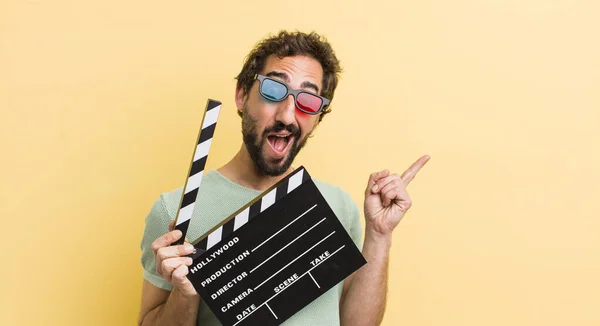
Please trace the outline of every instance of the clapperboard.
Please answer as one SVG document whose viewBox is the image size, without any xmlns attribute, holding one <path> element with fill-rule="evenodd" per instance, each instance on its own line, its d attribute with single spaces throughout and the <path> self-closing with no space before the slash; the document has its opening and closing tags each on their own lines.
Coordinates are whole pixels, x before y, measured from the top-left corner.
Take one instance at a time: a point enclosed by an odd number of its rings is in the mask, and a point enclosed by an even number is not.
<svg viewBox="0 0 600 326">
<path fill-rule="evenodd" d="M 300 167 L 194 242 L 196 253 L 192 255 L 193 263 L 189 268 L 188 277 L 199 294 L 223 325 L 227 326 L 260 325 L 279 325 L 314 300 L 337 284 L 366 263 L 364 258 L 320 192 L 304 167 Z"/>
</svg>

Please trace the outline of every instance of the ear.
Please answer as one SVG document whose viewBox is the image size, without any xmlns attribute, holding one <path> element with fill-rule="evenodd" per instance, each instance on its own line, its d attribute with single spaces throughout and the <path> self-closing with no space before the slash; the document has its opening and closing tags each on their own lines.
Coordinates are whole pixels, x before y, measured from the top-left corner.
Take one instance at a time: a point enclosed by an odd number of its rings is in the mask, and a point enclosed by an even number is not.
<svg viewBox="0 0 600 326">
<path fill-rule="evenodd" d="M 244 87 L 236 87 L 235 96 L 235 100 L 237 108 L 237 109 L 240 113 L 243 111 L 244 103 L 246 102 L 248 94 L 247 94 L 243 88 Z"/>
</svg>

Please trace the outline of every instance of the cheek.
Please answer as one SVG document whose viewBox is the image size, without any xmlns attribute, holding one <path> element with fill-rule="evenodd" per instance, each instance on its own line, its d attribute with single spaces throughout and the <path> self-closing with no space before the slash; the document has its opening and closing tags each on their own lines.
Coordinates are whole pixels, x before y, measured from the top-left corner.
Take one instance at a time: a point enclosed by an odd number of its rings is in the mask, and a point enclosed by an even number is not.
<svg viewBox="0 0 600 326">
<path fill-rule="evenodd" d="M 313 130 L 316 123 L 318 119 L 318 116 L 312 115 L 307 114 L 299 110 L 296 110 L 296 118 L 299 125 L 302 131 L 303 136 L 309 133 Z"/>
<path fill-rule="evenodd" d="M 273 109 L 268 107 L 268 104 L 263 101 L 251 101 L 248 108 L 250 114 L 256 122 L 257 127 L 261 130 L 265 128 L 269 123 L 269 121 L 273 120 L 274 118 L 272 114 L 274 111 Z"/>
<path fill-rule="evenodd" d="M 295 110 L 297 119 L 302 120 L 309 120 L 314 117 L 313 116 L 306 113 L 297 109 Z"/>
</svg>

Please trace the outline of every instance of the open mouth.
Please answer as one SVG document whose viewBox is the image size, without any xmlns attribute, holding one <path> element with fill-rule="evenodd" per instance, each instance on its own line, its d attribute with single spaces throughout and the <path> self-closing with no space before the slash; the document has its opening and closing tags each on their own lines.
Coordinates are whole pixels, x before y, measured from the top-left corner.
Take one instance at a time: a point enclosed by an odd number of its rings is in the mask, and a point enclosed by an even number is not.
<svg viewBox="0 0 600 326">
<path fill-rule="evenodd" d="M 292 142 L 294 137 L 292 135 L 278 134 L 272 134 L 267 137 L 267 140 L 275 156 L 280 157 L 284 156 L 288 150 Z"/>
</svg>

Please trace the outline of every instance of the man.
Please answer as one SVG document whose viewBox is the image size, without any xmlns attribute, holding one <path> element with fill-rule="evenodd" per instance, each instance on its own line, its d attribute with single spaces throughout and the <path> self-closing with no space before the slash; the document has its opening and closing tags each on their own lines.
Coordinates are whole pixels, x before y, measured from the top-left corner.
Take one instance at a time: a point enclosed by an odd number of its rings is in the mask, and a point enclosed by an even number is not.
<svg viewBox="0 0 600 326">
<path fill-rule="evenodd" d="M 188 234 L 191 239 L 195 239 L 291 172 L 293 160 L 317 125 L 329 111 L 328 105 L 334 94 L 341 68 L 335 55 L 329 44 L 317 34 L 281 32 L 277 35 L 261 41 L 249 55 L 237 79 L 235 102 L 242 121 L 243 143 L 238 153 L 224 166 L 205 175 L 197 198 L 196 209 Z M 393 230 L 411 205 L 405 187 L 430 157 L 422 156 L 401 177 L 386 170 L 371 174 L 365 193 L 364 209 L 366 227 L 362 252 L 368 263 L 286 321 L 284 325 L 377 325 L 382 321 L 385 305 L 388 262 Z M 139 325 L 221 325 L 199 296 L 186 276 L 192 261 L 187 257 L 194 249 L 190 244 L 171 246 L 182 236 L 179 230 L 171 231 L 182 188 L 160 195 L 147 218 L 142 245 L 142 262 L 145 270 Z M 347 193 L 338 188 L 314 179 L 317 186 L 359 248 L 362 231 L 358 209 Z"/>
</svg>

